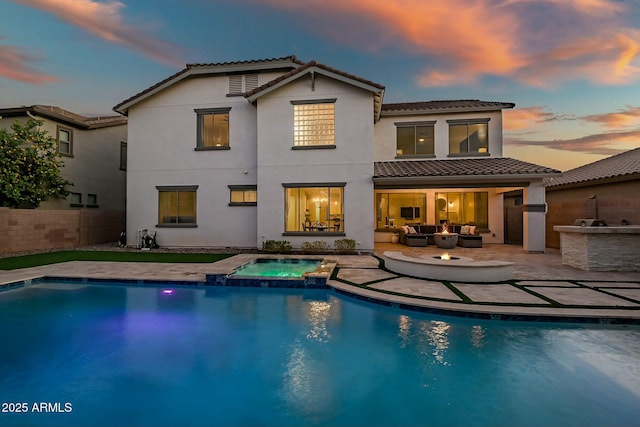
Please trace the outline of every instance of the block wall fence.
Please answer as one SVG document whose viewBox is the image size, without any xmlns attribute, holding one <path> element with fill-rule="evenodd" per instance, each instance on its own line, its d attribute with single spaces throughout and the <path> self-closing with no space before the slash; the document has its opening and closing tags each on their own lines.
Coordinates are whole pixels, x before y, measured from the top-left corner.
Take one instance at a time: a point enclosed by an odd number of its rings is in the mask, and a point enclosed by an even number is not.
<svg viewBox="0 0 640 427">
<path fill-rule="evenodd" d="M 80 247 L 99 243 L 116 242 L 121 231 L 125 230 L 126 211 L 103 211 L 91 209 L 65 210 L 48 210 L 0 208 L 0 254 Z"/>
<path fill-rule="evenodd" d="M 591 218 L 604 219 L 609 226 L 618 226 L 624 220 L 631 225 L 640 225 L 640 178 L 631 181 L 587 186 L 587 187 L 553 191 L 547 191 L 546 196 L 548 211 L 546 218 L 546 246 L 552 248 L 560 248 L 560 234 L 552 228 L 557 225 L 573 225 L 575 220 L 581 218 Z"/>
</svg>

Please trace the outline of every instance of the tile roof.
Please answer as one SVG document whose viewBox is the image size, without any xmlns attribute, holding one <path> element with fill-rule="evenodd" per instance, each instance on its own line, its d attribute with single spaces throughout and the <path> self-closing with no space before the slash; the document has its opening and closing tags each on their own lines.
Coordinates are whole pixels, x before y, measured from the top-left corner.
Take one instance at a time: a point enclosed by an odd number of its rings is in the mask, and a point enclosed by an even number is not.
<svg viewBox="0 0 640 427">
<path fill-rule="evenodd" d="M 640 176 L 640 148 L 637 148 L 564 172 L 562 176 L 554 178 L 546 181 L 547 188 L 561 187 L 580 184 L 588 185 L 597 181 L 620 178 L 632 178 L 635 176 Z"/>
<path fill-rule="evenodd" d="M 390 115 L 425 112 L 429 113 L 438 112 L 460 112 L 484 110 L 498 110 L 515 107 L 515 103 L 485 101 L 477 100 L 437 100 L 431 101 L 382 104 L 382 115 Z"/>
<path fill-rule="evenodd" d="M 367 85 L 372 86 L 380 90 L 385 90 L 384 86 L 379 84 L 355 75 L 347 73 L 320 63 L 314 60 L 313 60 L 303 65 L 302 66 L 280 76 L 246 93 L 244 96 L 248 98 L 268 88 L 276 85 L 279 83 L 305 71 L 312 67 L 316 67 L 347 78 L 353 80 L 358 81 Z"/>
<path fill-rule="evenodd" d="M 300 65 L 304 64 L 303 62 L 299 61 L 295 55 L 289 55 L 291 56 L 257 60 L 250 60 L 226 62 L 212 63 L 197 63 L 187 64 L 185 68 L 140 92 L 126 99 L 113 107 L 113 110 L 122 114 L 126 113 L 126 110 L 121 112 L 121 108 L 135 100 L 153 92 L 161 87 L 170 83 L 175 80 L 179 80 L 189 74 L 200 68 L 205 69 L 218 67 L 239 66 L 269 64 L 280 62 L 288 61 L 292 63 Z"/>
<path fill-rule="evenodd" d="M 546 167 L 510 158 L 475 158 L 471 159 L 421 160 L 374 162 L 374 178 L 437 177 L 470 176 L 482 176 L 486 177 L 522 175 L 539 175 L 560 174 L 560 171 Z"/>
<path fill-rule="evenodd" d="M 112 126 L 123 125 L 127 123 L 127 118 L 119 115 L 108 116 L 88 117 L 68 111 L 57 106 L 39 105 L 32 105 L 13 108 L 0 109 L 0 116 L 12 117 L 19 116 L 25 116 L 29 113 L 60 122 L 66 123 L 73 126 L 84 129 L 93 129 Z"/>
<path fill-rule="evenodd" d="M 233 65 L 262 64 L 272 62 L 277 62 L 289 60 L 296 63 L 300 65 L 304 65 L 304 62 L 300 61 L 295 55 L 288 55 L 290 56 L 271 58 L 262 59 L 254 60 L 247 60 L 235 61 L 212 63 L 195 63 L 187 64 L 187 68 L 198 67 L 211 67 Z"/>
</svg>

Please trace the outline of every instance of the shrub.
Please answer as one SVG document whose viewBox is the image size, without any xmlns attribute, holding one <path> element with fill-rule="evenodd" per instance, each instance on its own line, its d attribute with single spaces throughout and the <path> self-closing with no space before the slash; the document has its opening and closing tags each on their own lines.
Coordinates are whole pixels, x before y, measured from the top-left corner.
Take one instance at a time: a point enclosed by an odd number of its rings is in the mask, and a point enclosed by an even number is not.
<svg viewBox="0 0 640 427">
<path fill-rule="evenodd" d="M 280 241 L 276 240 L 267 240 L 263 242 L 262 249 L 264 252 L 273 253 L 290 253 L 292 249 L 290 242 L 284 240 Z"/>
<path fill-rule="evenodd" d="M 339 254 L 355 254 L 356 241 L 352 239 L 344 239 L 337 239 L 334 243 L 335 252 Z"/>
<path fill-rule="evenodd" d="M 318 241 L 307 242 L 303 242 L 302 247 L 302 252 L 306 254 L 314 254 L 325 253 L 328 251 L 329 245 L 324 241 L 316 240 Z"/>
</svg>

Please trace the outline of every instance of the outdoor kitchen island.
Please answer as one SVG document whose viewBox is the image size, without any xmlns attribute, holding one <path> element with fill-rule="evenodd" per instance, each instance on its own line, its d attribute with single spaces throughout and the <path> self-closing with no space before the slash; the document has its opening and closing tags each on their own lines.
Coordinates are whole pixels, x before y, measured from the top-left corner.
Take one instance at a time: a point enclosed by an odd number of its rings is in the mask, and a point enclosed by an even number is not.
<svg viewBox="0 0 640 427">
<path fill-rule="evenodd" d="M 560 240 L 562 263 L 582 270 L 593 271 L 640 271 L 640 226 L 553 226 L 554 231 L 560 232 Z"/>
</svg>

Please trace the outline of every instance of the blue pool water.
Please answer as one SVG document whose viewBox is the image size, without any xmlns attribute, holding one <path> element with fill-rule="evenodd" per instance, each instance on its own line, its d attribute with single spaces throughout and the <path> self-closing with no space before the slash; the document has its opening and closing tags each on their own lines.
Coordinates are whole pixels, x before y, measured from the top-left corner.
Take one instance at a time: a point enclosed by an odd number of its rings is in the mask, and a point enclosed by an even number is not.
<svg viewBox="0 0 640 427">
<path fill-rule="evenodd" d="M 631 426 L 640 424 L 640 328 L 635 326 L 607 326 L 488 321 L 421 314 L 373 305 L 327 291 L 247 288 L 167 288 L 45 283 L 0 293 L 0 392 L 3 409 L 12 409 L 4 403 L 28 403 L 27 413 L 0 411 L 0 426 L 521 426 Z M 54 412 L 33 412 L 33 404 L 42 402 Z"/>
<path fill-rule="evenodd" d="M 284 259 L 280 258 L 276 259 L 259 258 L 236 269 L 230 276 L 254 276 L 263 277 L 286 278 L 301 278 L 306 273 L 312 272 L 321 264 L 322 260 L 306 259 Z"/>
</svg>

